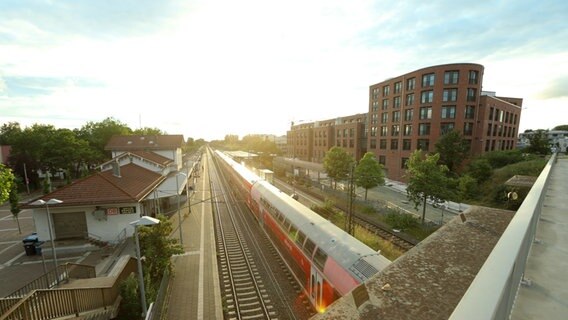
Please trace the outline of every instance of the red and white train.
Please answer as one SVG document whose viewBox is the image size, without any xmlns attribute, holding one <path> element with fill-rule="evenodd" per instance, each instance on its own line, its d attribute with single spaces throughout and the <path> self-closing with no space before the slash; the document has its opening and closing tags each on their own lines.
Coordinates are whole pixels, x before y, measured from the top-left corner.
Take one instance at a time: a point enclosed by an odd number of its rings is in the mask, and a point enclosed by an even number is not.
<svg viewBox="0 0 568 320">
<path fill-rule="evenodd" d="M 215 151 L 216 156 L 229 174 L 233 183 L 246 198 L 246 202 L 292 272 L 319 313 L 323 311 L 334 301 L 347 293 L 391 263 L 388 259 L 359 241 L 332 223 L 258 176 L 220 151 Z"/>
</svg>

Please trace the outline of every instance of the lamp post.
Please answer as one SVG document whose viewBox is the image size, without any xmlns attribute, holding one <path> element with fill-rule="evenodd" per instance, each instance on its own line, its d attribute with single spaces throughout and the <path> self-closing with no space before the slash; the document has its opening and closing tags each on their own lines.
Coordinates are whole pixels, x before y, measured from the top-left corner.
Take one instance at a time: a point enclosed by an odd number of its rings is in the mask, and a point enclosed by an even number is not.
<svg viewBox="0 0 568 320">
<path fill-rule="evenodd" d="M 144 216 L 139 219 L 130 223 L 134 228 L 135 236 L 136 252 L 137 258 L 138 276 L 140 291 L 140 295 L 142 310 L 142 317 L 145 318 L 147 313 L 147 308 L 145 294 L 145 288 L 143 276 L 143 271 L 141 261 L 141 257 L 139 240 L 138 231 L 138 226 L 147 226 L 159 224 L 160 220 L 148 216 Z"/>
<path fill-rule="evenodd" d="M 30 204 L 38 206 L 45 205 L 47 214 L 47 218 L 48 226 L 49 236 L 51 243 L 51 247 L 54 265 L 55 269 L 56 279 L 57 284 L 59 284 L 59 276 L 57 270 L 58 265 L 55 247 L 55 244 L 53 236 L 51 220 L 51 217 L 49 209 L 49 205 L 52 204 L 52 205 L 57 204 L 63 203 L 63 201 L 54 198 L 47 201 L 40 199 L 33 202 Z"/>
<path fill-rule="evenodd" d="M 178 200 L 178 209 L 177 207 L 178 215 L 178 227 L 179 231 L 180 243 L 183 249 L 183 244 L 182 227 L 182 223 L 180 205 L 180 193 L 181 193 L 179 189 L 178 175 L 182 175 L 186 177 L 186 181 L 187 180 L 187 176 L 186 174 L 182 172 L 178 172 L 176 175 L 176 192 Z M 189 193 L 187 196 L 189 197 Z"/>
</svg>

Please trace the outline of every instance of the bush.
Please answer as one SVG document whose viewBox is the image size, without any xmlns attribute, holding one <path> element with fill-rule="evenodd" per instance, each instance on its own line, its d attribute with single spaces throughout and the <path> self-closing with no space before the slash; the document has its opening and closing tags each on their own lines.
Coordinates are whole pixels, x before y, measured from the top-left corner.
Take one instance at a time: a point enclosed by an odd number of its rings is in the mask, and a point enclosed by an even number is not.
<svg viewBox="0 0 568 320">
<path fill-rule="evenodd" d="M 415 216 L 408 214 L 391 211 L 386 215 L 385 222 L 388 223 L 392 228 L 397 229 L 404 230 L 410 228 L 419 224 L 418 220 Z"/>
<path fill-rule="evenodd" d="M 142 309 L 140 303 L 140 296 L 139 287 L 136 274 L 132 272 L 129 277 L 124 280 L 120 287 L 120 292 L 122 299 L 120 303 L 119 311 L 117 319 L 139 319 L 142 313 Z"/>
</svg>

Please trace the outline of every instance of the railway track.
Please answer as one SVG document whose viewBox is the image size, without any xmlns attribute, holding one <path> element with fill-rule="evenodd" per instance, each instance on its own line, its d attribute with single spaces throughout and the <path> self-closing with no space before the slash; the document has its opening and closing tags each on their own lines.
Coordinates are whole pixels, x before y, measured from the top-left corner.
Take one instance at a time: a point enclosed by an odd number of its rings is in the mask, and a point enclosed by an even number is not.
<svg viewBox="0 0 568 320">
<path fill-rule="evenodd" d="M 224 192 L 217 195 L 218 199 L 224 199 L 215 204 L 217 247 L 222 294 L 224 298 L 224 310 L 226 319 L 277 319 L 276 313 L 260 276 L 252 255 L 235 219 L 236 211 L 229 205 L 221 205 L 230 203 L 229 192 Z"/>
</svg>

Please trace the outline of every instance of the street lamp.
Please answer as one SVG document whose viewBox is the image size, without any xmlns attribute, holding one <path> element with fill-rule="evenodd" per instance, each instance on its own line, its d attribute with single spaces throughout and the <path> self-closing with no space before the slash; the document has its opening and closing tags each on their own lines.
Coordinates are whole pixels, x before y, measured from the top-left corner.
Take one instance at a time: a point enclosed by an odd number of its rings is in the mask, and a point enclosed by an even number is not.
<svg viewBox="0 0 568 320">
<path fill-rule="evenodd" d="M 147 216 L 144 216 L 139 219 L 130 223 L 134 227 L 135 235 L 136 252 L 137 258 L 138 273 L 138 277 L 140 289 L 140 296 L 142 308 L 142 317 L 145 318 L 147 313 L 147 310 L 145 294 L 145 288 L 143 276 L 143 271 L 141 261 L 141 257 L 139 240 L 138 231 L 138 226 L 147 226 L 159 224 L 161 220 Z"/>
<path fill-rule="evenodd" d="M 54 198 L 47 201 L 45 201 L 41 199 L 35 201 L 31 203 L 31 205 L 42 206 L 40 205 L 45 205 L 47 214 L 47 220 L 48 224 L 49 236 L 51 243 L 51 247 L 55 270 L 57 284 L 59 284 L 59 276 L 57 270 L 58 265 L 55 247 L 55 244 L 53 236 L 50 211 L 49 210 L 49 204 L 53 205 L 63 203 L 63 201 Z"/>
<path fill-rule="evenodd" d="M 178 200 L 178 209 L 177 207 L 178 215 L 178 226 L 180 239 L 180 243 L 183 249 L 183 245 L 182 226 L 182 222 L 180 208 L 180 193 L 181 193 L 179 189 L 178 175 L 182 175 L 186 177 L 186 181 L 187 180 L 187 176 L 186 174 L 182 172 L 178 172 L 176 175 L 176 192 Z M 187 196 L 189 197 L 189 193 Z"/>
</svg>

